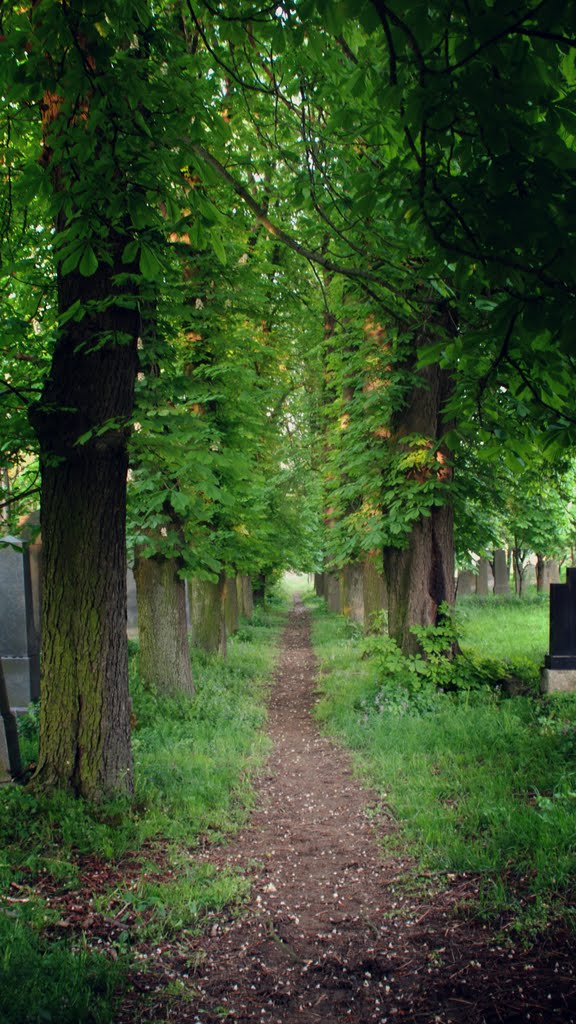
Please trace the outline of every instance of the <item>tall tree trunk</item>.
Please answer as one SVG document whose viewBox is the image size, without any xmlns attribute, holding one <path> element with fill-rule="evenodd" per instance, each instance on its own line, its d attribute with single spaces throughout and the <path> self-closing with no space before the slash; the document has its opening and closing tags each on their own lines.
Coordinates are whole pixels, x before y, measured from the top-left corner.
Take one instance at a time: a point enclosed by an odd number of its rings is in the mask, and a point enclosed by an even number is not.
<svg viewBox="0 0 576 1024">
<path fill-rule="evenodd" d="M 252 619 L 254 611 L 254 605 L 252 583 L 251 577 L 248 575 L 242 575 L 240 578 L 241 582 L 242 602 L 241 600 L 242 614 L 248 620 Z"/>
<path fill-rule="evenodd" d="M 544 556 L 540 553 L 537 553 L 536 558 L 537 558 L 536 569 L 536 581 L 537 593 L 540 594 L 546 593 L 546 569 Z"/>
<path fill-rule="evenodd" d="M 85 315 L 81 321 L 69 320 L 56 343 L 51 370 L 39 402 L 30 410 L 30 419 L 39 439 L 42 476 L 41 525 L 43 544 L 43 597 L 40 753 L 35 782 L 48 787 L 59 786 L 91 799 L 132 791 L 126 621 L 126 535 L 127 423 L 132 415 L 139 323 L 138 311 L 113 302 L 120 293 L 113 276 L 127 269 L 121 262 L 122 242 L 111 242 L 112 265 L 103 264 L 88 278 L 75 271 L 59 279 L 59 308 L 62 313 L 78 301 L 86 309 L 88 303 L 99 304 L 104 311 Z M 79 438 L 109 422 L 109 428 L 82 444 Z"/>
<path fill-rule="evenodd" d="M 526 570 L 524 553 L 522 549 L 517 546 L 515 541 L 515 545 L 512 550 L 512 555 L 514 578 L 516 596 L 520 598 L 523 596 Z"/>
<path fill-rule="evenodd" d="M 190 581 L 190 605 L 192 632 L 192 638 L 194 645 L 210 653 L 217 653 L 226 654 L 226 626 L 225 622 L 226 578 L 222 572 L 216 582 L 197 578 Z"/>
<path fill-rule="evenodd" d="M 453 513 L 451 507 L 433 508 L 430 517 L 423 517 L 416 522 L 411 533 L 409 546 L 403 549 L 387 548 L 383 551 L 388 597 L 388 633 L 399 645 L 405 654 L 417 653 L 420 649 L 417 639 L 410 631 L 413 625 L 436 625 L 438 621 L 438 607 L 443 602 L 454 603 Z"/>
<path fill-rule="evenodd" d="M 382 553 L 388 597 L 388 633 L 406 654 L 419 652 L 418 640 L 410 631 L 413 626 L 437 625 L 438 621 L 438 609 L 442 602 L 453 604 L 455 599 L 454 571 L 453 510 L 447 492 L 444 500 L 431 508 L 429 515 L 422 515 L 414 521 L 406 546 L 402 548 L 386 547 Z M 402 438 L 408 435 L 420 435 L 435 448 L 446 428 L 443 419 L 443 407 L 450 391 L 450 377 L 437 365 L 433 364 L 418 370 L 418 381 L 413 388 L 405 406 L 393 419 L 391 443 L 403 448 Z M 447 485 L 451 478 L 448 452 L 442 449 L 438 454 L 437 478 L 440 486 Z M 425 343 L 428 339 L 424 337 L 419 340 Z"/>
<path fill-rule="evenodd" d="M 387 599 L 386 586 L 383 574 L 382 563 L 382 552 L 374 550 L 366 556 L 363 568 L 363 593 L 365 628 L 367 632 L 373 632 L 375 628 L 374 616 L 379 616 L 387 607 Z"/>
<path fill-rule="evenodd" d="M 238 628 L 239 613 L 238 600 L 238 594 L 235 577 L 227 577 L 226 582 L 225 616 L 226 630 L 227 636 L 232 636 L 237 632 Z"/>
<path fill-rule="evenodd" d="M 342 612 L 353 621 L 363 624 L 365 615 L 364 606 L 364 562 L 355 562 L 344 566 L 341 574 L 342 584 Z"/>
<path fill-rule="evenodd" d="M 158 555 L 148 558 L 140 557 L 136 554 L 134 569 L 137 592 L 139 632 L 139 673 L 143 682 L 154 685 L 166 693 L 185 693 L 192 696 L 194 691 L 188 641 L 185 582 L 178 574 L 179 565 L 177 559 L 168 559 Z"/>
</svg>

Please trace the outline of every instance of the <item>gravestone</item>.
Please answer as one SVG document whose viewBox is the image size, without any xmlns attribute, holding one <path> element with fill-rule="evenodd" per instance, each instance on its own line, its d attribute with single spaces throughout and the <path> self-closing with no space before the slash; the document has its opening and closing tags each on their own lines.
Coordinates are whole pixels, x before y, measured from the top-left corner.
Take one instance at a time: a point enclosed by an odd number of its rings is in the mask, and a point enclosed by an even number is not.
<svg viewBox="0 0 576 1024">
<path fill-rule="evenodd" d="M 505 550 L 499 549 L 494 551 L 494 595 L 504 595 L 509 594 L 510 587 L 509 578 L 509 572 Z"/>
<path fill-rule="evenodd" d="M 548 559 L 545 564 L 546 589 L 548 590 L 552 584 L 560 584 L 560 575 L 559 564 L 556 559 Z"/>
<path fill-rule="evenodd" d="M 457 588 L 457 597 L 467 596 L 476 593 L 476 576 L 471 570 L 463 570 L 458 573 Z"/>
<path fill-rule="evenodd" d="M 541 674 L 541 692 L 576 692 L 576 568 L 568 568 L 566 575 L 566 583 L 552 583 L 550 587 L 550 629 L 549 652 L 545 658 L 545 664 Z"/>
<path fill-rule="evenodd" d="M 21 776 L 22 768 L 16 718 L 10 707 L 2 661 L 0 658 L 0 783 L 10 782 L 13 778 Z"/>
<path fill-rule="evenodd" d="M 476 593 L 480 596 L 488 596 L 490 587 L 489 586 L 491 571 L 488 560 L 484 558 L 480 558 L 477 566 L 478 572 L 476 587 Z"/>
<path fill-rule="evenodd" d="M 38 698 L 40 682 L 40 599 L 39 544 L 31 559 L 31 546 L 20 538 L 5 537 L 0 539 L 0 655 L 3 664 L 10 707 L 23 710 L 33 700 Z"/>
</svg>

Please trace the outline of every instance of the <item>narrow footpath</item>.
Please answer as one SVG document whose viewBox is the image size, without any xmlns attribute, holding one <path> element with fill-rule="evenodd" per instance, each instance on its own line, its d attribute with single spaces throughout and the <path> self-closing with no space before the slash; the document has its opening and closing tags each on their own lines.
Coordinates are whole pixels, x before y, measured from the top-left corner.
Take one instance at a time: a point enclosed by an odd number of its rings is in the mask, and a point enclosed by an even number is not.
<svg viewBox="0 0 576 1024">
<path fill-rule="evenodd" d="M 190 1000 L 166 1008 L 160 1020 L 194 1024 L 213 1024 L 225 1020 L 238 1024 L 311 1024 L 318 1021 L 386 1024 L 391 1021 L 481 1024 L 509 1022 L 576 1021 L 574 974 L 567 958 L 541 948 L 537 965 L 526 955 L 490 943 L 487 930 L 467 923 L 457 907 L 473 893 L 474 879 L 455 876 L 440 886 L 434 877 L 414 874 L 413 866 L 383 851 L 382 836 L 393 827 L 375 799 L 352 775 L 348 754 L 319 732 L 311 714 L 317 667 L 310 643 L 310 616 L 297 598 L 283 637 L 281 656 L 269 707 L 269 732 L 274 746 L 259 786 L 258 804 L 246 828 L 225 847 L 207 849 L 202 857 L 219 866 L 238 866 L 252 878 L 250 905 L 236 918 L 225 920 L 193 943 L 187 958 Z"/>
</svg>

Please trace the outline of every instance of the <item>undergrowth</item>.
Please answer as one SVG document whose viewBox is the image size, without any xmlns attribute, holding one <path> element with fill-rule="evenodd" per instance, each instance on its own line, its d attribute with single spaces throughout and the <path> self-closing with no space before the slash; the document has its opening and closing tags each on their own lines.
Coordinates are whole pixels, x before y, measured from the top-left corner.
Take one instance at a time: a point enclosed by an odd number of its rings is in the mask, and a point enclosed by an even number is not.
<svg viewBox="0 0 576 1024">
<path fill-rule="evenodd" d="M 136 942 L 156 943 L 169 935 L 196 930 L 206 915 L 245 899 L 247 883 L 239 873 L 221 871 L 191 862 L 190 852 L 207 834 L 214 840 L 238 827 L 251 804 L 251 778 L 265 755 L 265 682 L 270 677 L 283 610 L 278 606 L 255 610 L 253 622 L 243 624 L 237 636 L 230 639 L 227 661 L 192 649 L 196 697 L 167 697 L 141 684 L 137 672 L 137 643 L 130 641 L 130 669 L 133 712 L 134 799 L 93 806 L 62 793 L 47 796 L 16 785 L 0 789 L 0 830 L 5 840 L 0 858 L 0 1019 L 3 1024 L 37 1024 L 41 1022 L 109 1024 Z M 77 929 L 54 929 L 57 914 L 39 893 L 47 890 L 73 894 L 80 884 L 82 863 L 101 861 L 120 882 L 96 895 L 95 910 L 118 906 L 120 935 L 115 953 L 92 947 Z M 36 759 L 39 712 L 34 707 L 20 722 L 20 739 L 25 762 Z M 137 856 L 143 863 L 136 881 L 123 881 L 123 864 Z M 155 852 L 148 864 L 148 850 Z"/>
<path fill-rule="evenodd" d="M 524 656 L 515 642 L 516 626 L 502 627 L 501 636 L 512 638 L 512 644 L 493 646 L 488 659 L 468 641 L 464 656 L 441 664 L 441 652 L 454 640 L 454 624 L 419 635 L 428 647 L 428 660 L 403 657 L 396 646 L 381 634 L 363 639 L 343 618 L 327 614 L 315 600 L 314 643 L 324 669 L 318 717 L 356 752 L 359 768 L 377 789 L 400 827 L 391 845 L 408 843 L 425 868 L 448 873 L 472 872 L 478 874 L 480 896 L 473 913 L 528 941 L 556 920 L 575 924 L 570 908 L 575 888 L 576 860 L 576 696 L 540 696 L 537 690 L 538 664 Z M 469 638 L 474 608 L 469 605 L 465 627 Z M 501 604 L 498 615 L 505 618 L 508 606 Z"/>
</svg>

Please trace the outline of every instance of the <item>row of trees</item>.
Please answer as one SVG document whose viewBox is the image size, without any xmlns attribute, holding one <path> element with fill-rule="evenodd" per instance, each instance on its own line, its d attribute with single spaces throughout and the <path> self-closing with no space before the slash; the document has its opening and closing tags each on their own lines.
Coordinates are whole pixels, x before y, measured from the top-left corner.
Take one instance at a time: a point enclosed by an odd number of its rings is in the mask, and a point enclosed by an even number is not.
<svg viewBox="0 0 576 1024">
<path fill-rule="evenodd" d="M 182 639 L 181 579 L 187 575 L 222 581 L 238 572 L 264 578 L 290 564 L 309 569 L 351 563 L 380 550 L 390 598 L 390 630 L 408 650 L 413 623 L 434 622 L 440 602 L 453 599 L 454 517 L 461 551 L 490 543 L 487 494 L 503 496 L 500 482 L 526 465 L 541 482 L 575 439 L 572 405 L 574 272 L 574 41 L 568 12 L 552 1 L 512 8 L 480 2 L 389 5 L 378 0 L 354 4 L 306 0 L 268 6 L 142 0 L 41 0 L 2 5 L 0 78 L 3 159 L 2 238 L 3 399 L 2 460 L 34 496 L 34 458 L 39 458 L 44 556 L 43 695 L 39 784 L 67 786 L 91 798 L 131 789 L 125 617 L 126 521 L 138 579 L 166 648 Z M 183 643 L 175 679 L 186 673 Z"/>
</svg>

